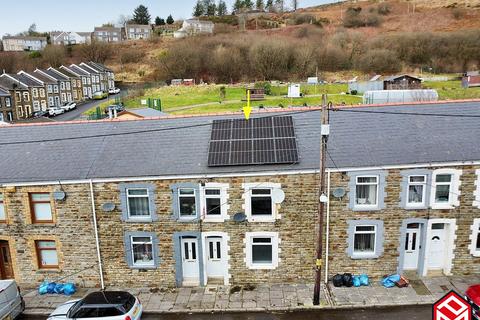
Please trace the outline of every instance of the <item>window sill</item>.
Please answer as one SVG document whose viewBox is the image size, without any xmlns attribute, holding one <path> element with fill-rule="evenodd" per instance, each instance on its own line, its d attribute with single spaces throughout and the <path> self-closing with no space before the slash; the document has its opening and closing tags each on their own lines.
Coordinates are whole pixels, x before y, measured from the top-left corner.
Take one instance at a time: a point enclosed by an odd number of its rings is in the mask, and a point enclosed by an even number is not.
<svg viewBox="0 0 480 320">
<path fill-rule="evenodd" d="M 177 222 L 189 223 L 196 222 L 200 219 L 199 218 L 195 216 L 195 217 L 188 218 L 184 217 L 177 217 Z"/>
<path fill-rule="evenodd" d="M 267 216 L 260 216 L 262 215 L 254 216 L 250 215 L 247 217 L 247 221 L 250 222 L 274 222 L 276 221 L 275 217 L 271 215 Z"/>
<path fill-rule="evenodd" d="M 431 207 L 431 209 L 454 209 L 455 207 L 454 205 L 450 204 L 432 204 Z"/>
<path fill-rule="evenodd" d="M 374 253 L 370 253 L 368 254 L 354 254 L 350 256 L 350 258 L 355 260 L 368 259 L 378 259 L 379 257 L 380 256 Z"/>
<path fill-rule="evenodd" d="M 130 269 L 139 270 L 152 270 L 157 269 L 157 266 L 152 265 L 148 266 L 140 266 L 130 265 L 129 267 Z"/>
<path fill-rule="evenodd" d="M 249 268 L 247 269 L 256 270 L 272 270 L 278 268 L 274 265 L 262 265 L 258 264 L 258 265 L 251 264 L 247 266 Z"/>
<path fill-rule="evenodd" d="M 429 208 L 425 205 L 407 205 L 403 207 L 406 210 L 418 210 L 427 209 Z"/>
<path fill-rule="evenodd" d="M 42 269 L 37 269 L 37 272 L 40 273 L 61 273 L 62 271 L 61 269 L 57 268 L 40 268 Z"/>
<path fill-rule="evenodd" d="M 203 222 L 210 223 L 221 223 L 225 222 L 226 218 L 222 217 L 218 217 L 220 218 L 205 218 L 204 217 Z"/>
<path fill-rule="evenodd" d="M 374 205 L 356 205 L 351 209 L 354 211 L 377 211 L 381 210 L 378 205 L 372 206 Z"/>
<path fill-rule="evenodd" d="M 124 222 L 131 223 L 152 223 L 153 221 L 154 220 L 150 217 L 148 218 L 129 218 L 125 220 L 124 221 Z"/>
</svg>

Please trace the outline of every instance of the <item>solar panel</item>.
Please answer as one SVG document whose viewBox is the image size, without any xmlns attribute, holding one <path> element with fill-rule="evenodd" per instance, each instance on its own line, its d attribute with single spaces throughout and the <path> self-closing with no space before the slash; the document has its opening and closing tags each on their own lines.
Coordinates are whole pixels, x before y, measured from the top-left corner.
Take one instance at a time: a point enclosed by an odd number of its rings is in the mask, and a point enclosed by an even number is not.
<svg viewBox="0 0 480 320">
<path fill-rule="evenodd" d="M 248 120 L 242 119 L 214 120 L 212 127 L 209 149 L 208 166 L 220 166 L 262 164 L 271 164 L 294 163 L 298 162 L 298 153 L 292 116 L 281 116 L 279 117 L 271 117 L 255 118 Z"/>
</svg>

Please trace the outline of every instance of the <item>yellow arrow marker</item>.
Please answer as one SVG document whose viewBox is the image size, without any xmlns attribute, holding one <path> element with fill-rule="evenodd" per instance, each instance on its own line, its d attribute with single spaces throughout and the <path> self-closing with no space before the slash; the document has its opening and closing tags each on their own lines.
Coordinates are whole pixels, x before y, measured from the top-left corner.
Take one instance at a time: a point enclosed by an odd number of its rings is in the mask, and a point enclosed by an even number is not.
<svg viewBox="0 0 480 320">
<path fill-rule="evenodd" d="M 247 90 L 247 106 L 243 107 L 243 110 L 246 120 L 249 120 L 250 115 L 252 110 L 252 108 L 250 104 L 250 90 Z"/>
</svg>

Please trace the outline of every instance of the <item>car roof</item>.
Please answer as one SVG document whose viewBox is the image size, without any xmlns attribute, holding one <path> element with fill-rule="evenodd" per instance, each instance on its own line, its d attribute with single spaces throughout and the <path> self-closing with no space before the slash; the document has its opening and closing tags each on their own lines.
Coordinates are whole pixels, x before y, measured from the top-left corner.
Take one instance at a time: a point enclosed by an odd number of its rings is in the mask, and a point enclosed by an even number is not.
<svg viewBox="0 0 480 320">
<path fill-rule="evenodd" d="M 83 300 L 83 307 L 91 307 L 89 306 L 102 307 L 115 306 L 122 305 L 128 301 L 132 296 L 130 293 L 122 291 L 97 291 L 99 292 L 94 292 L 87 295 Z"/>
<path fill-rule="evenodd" d="M 469 298 L 473 300 L 473 302 L 477 304 L 478 305 L 480 305 L 480 284 L 476 284 L 478 285 L 473 285 L 468 288 L 466 292 L 466 294 Z"/>
</svg>

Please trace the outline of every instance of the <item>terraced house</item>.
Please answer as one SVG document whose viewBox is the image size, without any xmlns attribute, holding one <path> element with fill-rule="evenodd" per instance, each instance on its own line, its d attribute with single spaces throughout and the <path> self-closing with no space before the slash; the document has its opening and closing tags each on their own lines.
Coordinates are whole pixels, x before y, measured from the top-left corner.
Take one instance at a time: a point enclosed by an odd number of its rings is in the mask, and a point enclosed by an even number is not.
<svg viewBox="0 0 480 320">
<path fill-rule="evenodd" d="M 80 76 L 66 69 L 58 69 L 50 67 L 49 70 L 54 72 L 61 76 L 69 78 L 71 91 L 73 101 L 79 101 L 84 100 L 83 93 L 83 89 L 82 85 L 81 78 Z"/>
<path fill-rule="evenodd" d="M 106 71 L 103 70 L 99 67 L 91 63 L 86 63 L 82 62 L 79 66 L 83 69 L 91 73 L 96 75 L 96 79 L 100 86 L 98 91 L 108 91 L 109 87 L 109 77 Z"/>
<path fill-rule="evenodd" d="M 9 92 L 12 99 L 12 105 L 13 121 L 19 120 L 28 117 L 30 111 L 31 115 L 31 102 L 30 93 L 27 87 L 8 77 L 4 75 L 0 75 L 0 87 L 4 90 Z"/>
<path fill-rule="evenodd" d="M 14 118 L 14 111 L 12 97 L 8 90 L 4 89 L 0 86 L 0 121 L 5 122 L 12 122 Z"/>
<path fill-rule="evenodd" d="M 43 74 L 43 75 L 55 80 L 59 89 L 60 104 L 62 105 L 69 102 L 73 101 L 72 89 L 69 77 L 54 71 L 50 68 L 47 69 L 37 69 L 36 72 Z"/>
<path fill-rule="evenodd" d="M 246 122 L 241 114 L 191 117 L 169 117 L 131 121 L 110 120 L 106 121 L 0 127 L 0 144 L 4 152 L 0 182 L 1 207 L 0 242 L 10 252 L 11 272 L 20 283 L 38 283 L 53 273 L 57 277 L 72 274 L 79 285 L 99 285 L 102 278 L 107 286 L 157 287 L 217 284 L 293 283 L 314 281 L 319 172 L 320 110 L 312 108 L 257 112 Z M 480 149 L 478 145 L 480 108 L 476 102 L 438 104 L 343 108 L 330 112 L 330 134 L 328 143 L 327 202 L 323 232 L 325 267 L 324 280 L 343 272 L 366 273 L 375 278 L 398 271 L 413 270 L 426 277 L 439 273 L 463 275 L 480 272 Z M 51 159 L 61 159 L 72 166 L 59 166 Z M 28 143 L 31 136 L 45 143 Z M 44 170 L 25 165 L 33 162 Z M 49 141 L 52 136 L 65 139 Z"/>
<path fill-rule="evenodd" d="M 20 72 L 31 77 L 37 81 L 43 83 L 46 88 L 48 100 L 48 107 L 61 106 L 60 86 L 57 80 L 49 75 L 44 73 L 39 70 L 34 71 L 29 73 L 22 71 Z"/>
<path fill-rule="evenodd" d="M 100 74 L 97 70 L 93 70 L 90 68 L 84 66 L 73 64 L 69 67 L 75 70 L 79 70 L 84 73 L 88 74 L 90 78 L 90 83 L 87 85 L 91 85 L 92 94 L 98 91 L 101 91 L 101 87 Z"/>
<path fill-rule="evenodd" d="M 92 78 L 89 73 L 85 71 L 77 66 L 72 64 L 71 66 L 61 66 L 59 69 L 62 71 L 66 71 L 76 75 L 80 77 L 81 81 L 82 93 L 82 97 L 83 95 L 84 99 L 88 99 L 92 98 L 92 94 L 96 90 L 92 89 Z"/>
</svg>

